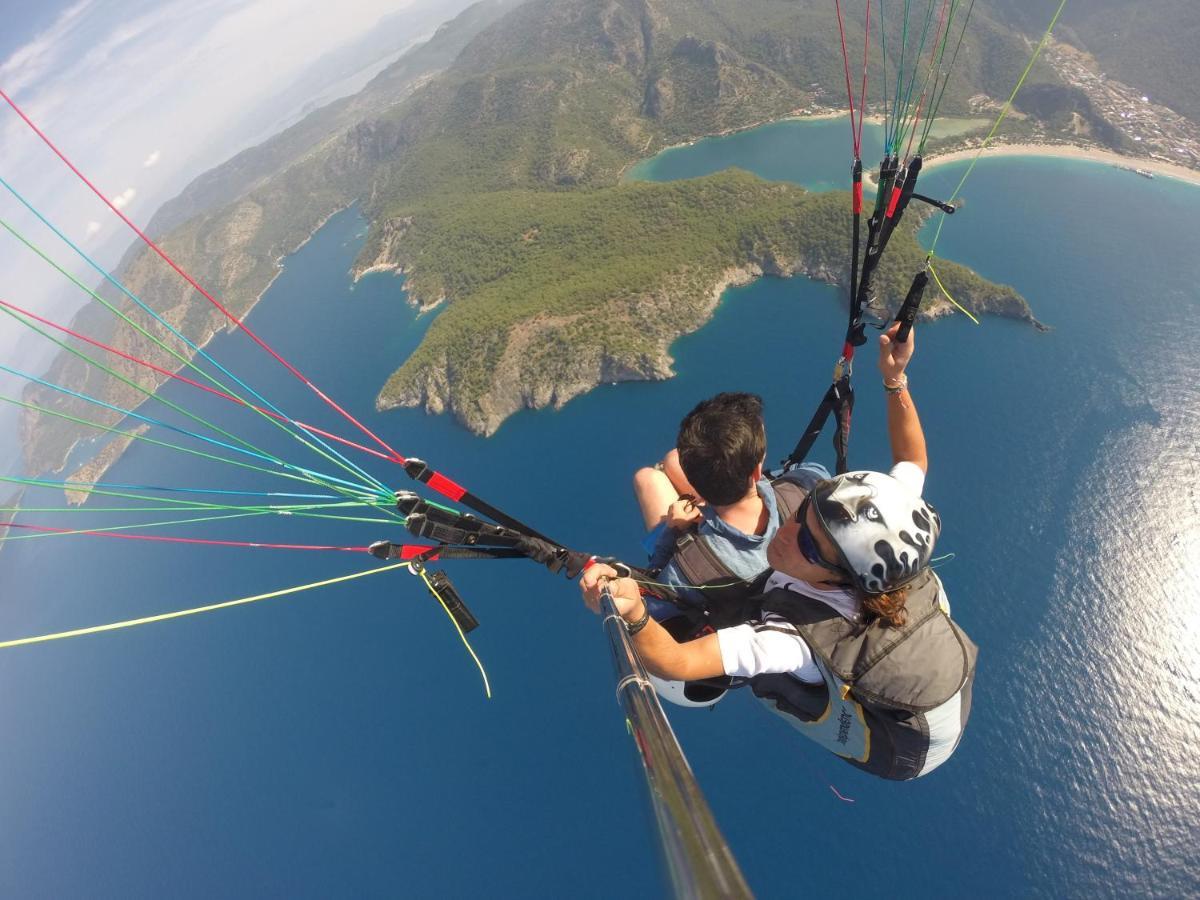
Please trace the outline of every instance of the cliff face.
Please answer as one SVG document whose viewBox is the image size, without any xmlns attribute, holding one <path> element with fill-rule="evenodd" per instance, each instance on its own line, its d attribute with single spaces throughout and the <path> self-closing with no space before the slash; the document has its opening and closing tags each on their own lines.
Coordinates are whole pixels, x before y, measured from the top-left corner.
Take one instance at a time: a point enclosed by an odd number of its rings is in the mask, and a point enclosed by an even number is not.
<svg viewBox="0 0 1200 900">
<path fill-rule="evenodd" d="M 703 326 L 711 318 L 725 289 L 750 283 L 763 276 L 781 277 L 802 276 L 845 287 L 842 272 L 826 264 L 812 265 L 801 259 L 780 259 L 769 253 L 765 258 L 724 269 L 711 278 L 707 289 L 692 293 L 699 286 L 690 277 L 673 278 L 659 290 L 603 307 L 587 318 L 598 329 L 606 332 L 615 321 L 647 318 L 663 321 L 675 319 L 677 326 L 648 335 L 649 349 L 633 349 L 602 341 L 581 341 L 571 335 L 576 326 L 587 324 L 578 317 L 538 316 L 514 327 L 505 338 L 502 354 L 481 394 L 465 388 L 470 382 L 446 354 L 430 361 L 405 378 L 393 378 L 377 398 L 377 408 L 422 408 L 430 414 L 452 414 L 463 426 L 480 435 L 490 436 L 513 414 L 523 409 L 557 408 L 605 383 L 664 380 L 675 375 L 669 349 L 674 340 Z M 956 299 L 977 315 L 992 315 L 1020 319 L 1044 330 L 1025 300 L 1015 291 L 977 279 Z M 942 296 L 932 296 L 923 304 L 919 318 L 928 321 L 962 313 Z"/>
</svg>

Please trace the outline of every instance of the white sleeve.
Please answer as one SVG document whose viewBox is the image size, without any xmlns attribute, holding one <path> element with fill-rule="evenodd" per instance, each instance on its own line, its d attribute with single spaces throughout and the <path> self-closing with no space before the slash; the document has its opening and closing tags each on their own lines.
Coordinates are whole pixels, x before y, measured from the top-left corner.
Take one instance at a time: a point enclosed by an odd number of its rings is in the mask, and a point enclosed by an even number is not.
<svg viewBox="0 0 1200 900">
<path fill-rule="evenodd" d="M 918 496 L 922 494 L 926 476 L 924 471 L 915 463 L 908 461 L 900 461 L 894 465 L 889 474 L 894 478 L 915 491 Z"/>
<path fill-rule="evenodd" d="M 803 681 L 820 682 L 822 678 L 810 649 L 791 624 L 781 618 L 770 616 L 765 622 L 753 625 L 747 624 L 717 630 L 718 641 L 725 673 L 732 676 L 751 677 L 764 674 L 789 673 Z"/>
</svg>

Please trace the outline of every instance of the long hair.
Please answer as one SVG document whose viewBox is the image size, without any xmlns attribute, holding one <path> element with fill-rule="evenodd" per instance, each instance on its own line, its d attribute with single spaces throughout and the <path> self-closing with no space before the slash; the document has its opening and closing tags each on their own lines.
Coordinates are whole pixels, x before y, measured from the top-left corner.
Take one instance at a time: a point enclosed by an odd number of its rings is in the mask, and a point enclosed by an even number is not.
<svg viewBox="0 0 1200 900">
<path fill-rule="evenodd" d="M 901 627 L 906 624 L 907 618 L 906 604 L 908 593 L 908 586 L 903 586 L 890 592 L 879 594 L 861 594 L 863 609 L 868 613 L 869 619 L 880 621 L 886 627 Z"/>
</svg>

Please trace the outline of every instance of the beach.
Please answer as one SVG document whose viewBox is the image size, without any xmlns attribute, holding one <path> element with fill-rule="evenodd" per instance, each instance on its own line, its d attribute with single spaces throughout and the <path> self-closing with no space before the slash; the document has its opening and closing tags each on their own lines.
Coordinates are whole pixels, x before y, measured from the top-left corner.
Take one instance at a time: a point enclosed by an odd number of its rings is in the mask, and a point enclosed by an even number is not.
<svg viewBox="0 0 1200 900">
<path fill-rule="evenodd" d="M 1036 156 L 1086 160 L 1118 166 L 1134 167 L 1152 172 L 1157 176 L 1164 176 L 1200 186 L 1200 171 L 1179 165 L 1142 157 L 1128 156 L 1111 151 L 1061 144 L 1008 143 L 991 145 L 983 151 L 983 157 L 1022 156 Z M 965 148 L 925 159 L 924 168 L 928 170 L 934 167 L 971 159 L 979 152 L 977 148 Z"/>
</svg>

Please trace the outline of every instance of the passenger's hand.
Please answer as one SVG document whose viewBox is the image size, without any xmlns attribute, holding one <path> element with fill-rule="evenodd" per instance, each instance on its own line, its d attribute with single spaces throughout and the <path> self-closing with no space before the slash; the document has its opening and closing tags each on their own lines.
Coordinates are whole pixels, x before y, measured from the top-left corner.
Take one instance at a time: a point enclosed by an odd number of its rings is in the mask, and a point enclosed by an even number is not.
<svg viewBox="0 0 1200 900">
<path fill-rule="evenodd" d="M 699 507 L 703 502 L 690 497 L 682 497 L 671 503 L 668 509 L 666 520 L 667 527 L 676 531 L 684 531 L 701 521 L 702 515 Z"/>
<path fill-rule="evenodd" d="M 895 337 L 900 327 L 900 323 L 896 321 L 879 339 L 879 369 L 885 381 L 891 383 L 899 381 L 912 357 L 915 347 L 915 327 L 910 331 L 907 341 L 903 343 L 896 342 Z"/>
</svg>

